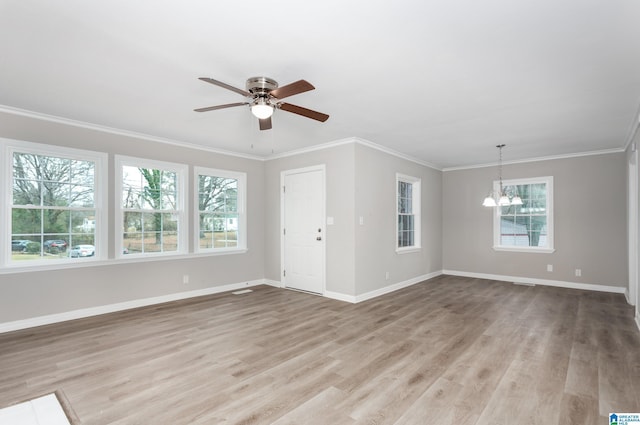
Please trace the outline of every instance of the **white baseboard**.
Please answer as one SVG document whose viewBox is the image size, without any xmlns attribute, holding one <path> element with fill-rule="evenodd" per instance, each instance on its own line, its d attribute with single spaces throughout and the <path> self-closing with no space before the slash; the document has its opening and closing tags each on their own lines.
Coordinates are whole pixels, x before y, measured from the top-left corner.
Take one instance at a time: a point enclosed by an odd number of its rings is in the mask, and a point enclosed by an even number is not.
<svg viewBox="0 0 640 425">
<path fill-rule="evenodd" d="M 438 271 L 423 275 L 404 281 L 393 284 L 373 291 L 358 295 L 350 295 L 329 291 L 325 291 L 324 296 L 330 298 L 341 301 L 353 303 L 358 303 L 390 293 L 441 275 L 443 271 Z"/>
<path fill-rule="evenodd" d="M 437 271 L 423 275 L 404 281 L 393 284 L 379 289 L 355 296 L 356 303 L 364 301 L 384 295 L 413 285 L 433 278 L 443 274 L 442 270 Z"/>
<path fill-rule="evenodd" d="M 250 281 L 213 287 L 202 289 L 159 296 L 94 307 L 20 320 L 10 322 L 0 323 L 0 333 L 4 333 L 24 329 L 77 319 L 89 317 L 157 304 L 224 292 L 231 291 L 263 284 L 268 284 L 264 278 Z"/>
<path fill-rule="evenodd" d="M 325 297 L 337 300 L 346 302 L 355 303 L 355 297 L 351 295 L 348 295 L 336 292 L 329 291 L 325 291 L 323 295 Z M 285 288 L 285 286 L 282 282 L 273 280 L 265 279 L 264 284 L 272 286 L 278 288 Z M 300 292 L 305 292 L 304 290 Z"/>
<path fill-rule="evenodd" d="M 325 291 L 324 294 L 325 297 L 340 301 L 352 303 L 356 303 L 356 297 L 352 295 L 345 294 L 337 292 L 327 291 Z"/>
<path fill-rule="evenodd" d="M 624 287 L 611 286 L 603 285 L 551 280 L 531 278 L 512 276 L 468 272 L 449 270 L 443 270 L 441 274 L 486 279 L 511 282 L 529 284 L 548 286 L 595 291 L 617 293 L 624 294 L 627 289 Z"/>
<path fill-rule="evenodd" d="M 272 286 L 278 288 L 282 288 L 283 286 L 281 282 L 279 281 L 272 280 L 268 279 L 264 279 L 263 283 L 267 285 Z"/>
<path fill-rule="evenodd" d="M 37 317 L 9 322 L 0 323 L 0 333 L 4 333 L 24 329 L 115 312 L 196 297 L 231 291 L 264 284 L 279 288 L 283 287 L 281 282 L 266 279 L 255 280 L 160 296 L 123 302 Z M 499 275 L 465 272 L 449 270 L 440 270 L 397 283 L 359 295 L 350 295 L 337 292 L 325 291 L 324 296 L 328 298 L 351 303 L 357 303 L 372 299 L 436 277 L 443 274 L 504 281 L 578 289 L 626 294 L 624 287 L 620 287 L 538 279 Z M 640 331 L 640 312 L 634 317 Z"/>
</svg>

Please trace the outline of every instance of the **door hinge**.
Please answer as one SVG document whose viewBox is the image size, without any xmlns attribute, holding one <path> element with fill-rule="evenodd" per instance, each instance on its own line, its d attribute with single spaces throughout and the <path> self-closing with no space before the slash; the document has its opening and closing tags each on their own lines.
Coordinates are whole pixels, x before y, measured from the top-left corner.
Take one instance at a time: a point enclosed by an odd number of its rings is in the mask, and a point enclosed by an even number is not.
<svg viewBox="0 0 640 425">
<path fill-rule="evenodd" d="M 287 236 L 286 235 L 286 228 L 284 228 L 283 231 L 283 235 Z"/>
<path fill-rule="evenodd" d="M 283 193 L 286 193 L 286 186 L 283 186 Z"/>
<path fill-rule="evenodd" d="M 286 270 L 283 270 L 283 277 L 286 277 Z"/>
</svg>

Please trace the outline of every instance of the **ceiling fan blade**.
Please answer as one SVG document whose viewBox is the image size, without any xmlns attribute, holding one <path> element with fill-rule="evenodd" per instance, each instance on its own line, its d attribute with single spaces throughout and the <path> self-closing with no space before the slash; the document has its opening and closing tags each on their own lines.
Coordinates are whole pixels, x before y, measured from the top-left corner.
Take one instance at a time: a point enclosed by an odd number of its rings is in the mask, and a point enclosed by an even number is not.
<svg viewBox="0 0 640 425">
<path fill-rule="evenodd" d="M 272 122 L 271 117 L 270 117 L 263 119 L 259 119 L 259 124 L 260 130 L 268 130 L 272 128 Z"/>
<path fill-rule="evenodd" d="M 280 109 L 309 118 L 323 122 L 328 121 L 329 115 L 312 110 L 306 108 L 291 104 L 287 103 L 282 103 L 278 105 Z"/>
<path fill-rule="evenodd" d="M 240 94 L 246 97 L 251 96 L 251 94 L 250 93 L 246 91 L 232 86 L 214 79 L 206 77 L 199 77 L 199 80 L 222 87 L 229 90 Z"/>
<path fill-rule="evenodd" d="M 301 93 L 315 89 L 315 87 L 308 82 L 304 80 L 299 80 L 299 81 L 283 86 L 271 91 L 270 94 L 278 99 L 282 99 L 287 97 Z"/>
<path fill-rule="evenodd" d="M 239 103 L 235 103 L 219 105 L 194 109 L 195 112 L 204 112 L 221 109 L 240 106 L 246 105 L 250 105 L 249 104 L 248 102 L 237 102 Z"/>
</svg>

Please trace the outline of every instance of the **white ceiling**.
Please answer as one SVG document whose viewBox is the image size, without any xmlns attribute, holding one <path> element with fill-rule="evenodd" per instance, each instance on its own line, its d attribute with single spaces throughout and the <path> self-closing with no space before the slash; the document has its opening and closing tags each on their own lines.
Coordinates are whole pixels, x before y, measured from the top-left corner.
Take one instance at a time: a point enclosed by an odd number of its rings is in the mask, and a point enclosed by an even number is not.
<svg viewBox="0 0 640 425">
<path fill-rule="evenodd" d="M 640 0 L 429 0 L 363 1 L 326 0 L 312 3 L 290 0 L 259 1 L 165 0 L 105 1 L 81 0 L 0 0 L 0 104 L 7 106 L 203 146 L 263 157 L 356 136 L 442 168 L 496 162 L 496 144 L 505 142 L 504 160 L 511 160 L 624 148 L 637 121 L 640 102 Z M 283 111 L 275 111 L 272 130 L 259 132 L 257 121 L 245 106 L 197 114 L 193 108 L 243 101 L 242 95 L 197 80 L 204 75 L 244 89 L 246 78 L 260 75 L 272 77 L 282 85 L 304 78 L 316 86 L 316 90 L 288 98 L 288 102 L 332 115 L 325 124 Z"/>
</svg>

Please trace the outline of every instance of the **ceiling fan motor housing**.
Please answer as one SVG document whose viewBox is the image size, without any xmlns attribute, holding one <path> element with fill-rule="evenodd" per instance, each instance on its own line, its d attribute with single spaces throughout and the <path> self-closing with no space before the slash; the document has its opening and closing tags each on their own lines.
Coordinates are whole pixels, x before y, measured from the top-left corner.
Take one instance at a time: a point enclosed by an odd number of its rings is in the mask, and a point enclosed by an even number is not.
<svg viewBox="0 0 640 425">
<path fill-rule="evenodd" d="M 247 80 L 246 84 L 246 88 L 250 93 L 255 94 L 268 94 L 269 92 L 278 88 L 278 83 L 274 80 L 270 78 L 266 77 L 252 77 Z"/>
<path fill-rule="evenodd" d="M 253 100 L 252 105 L 265 105 L 274 106 L 277 104 L 272 99 L 270 92 L 278 87 L 278 83 L 274 80 L 267 77 L 250 77 L 246 83 L 246 88 L 253 96 Z"/>
</svg>

